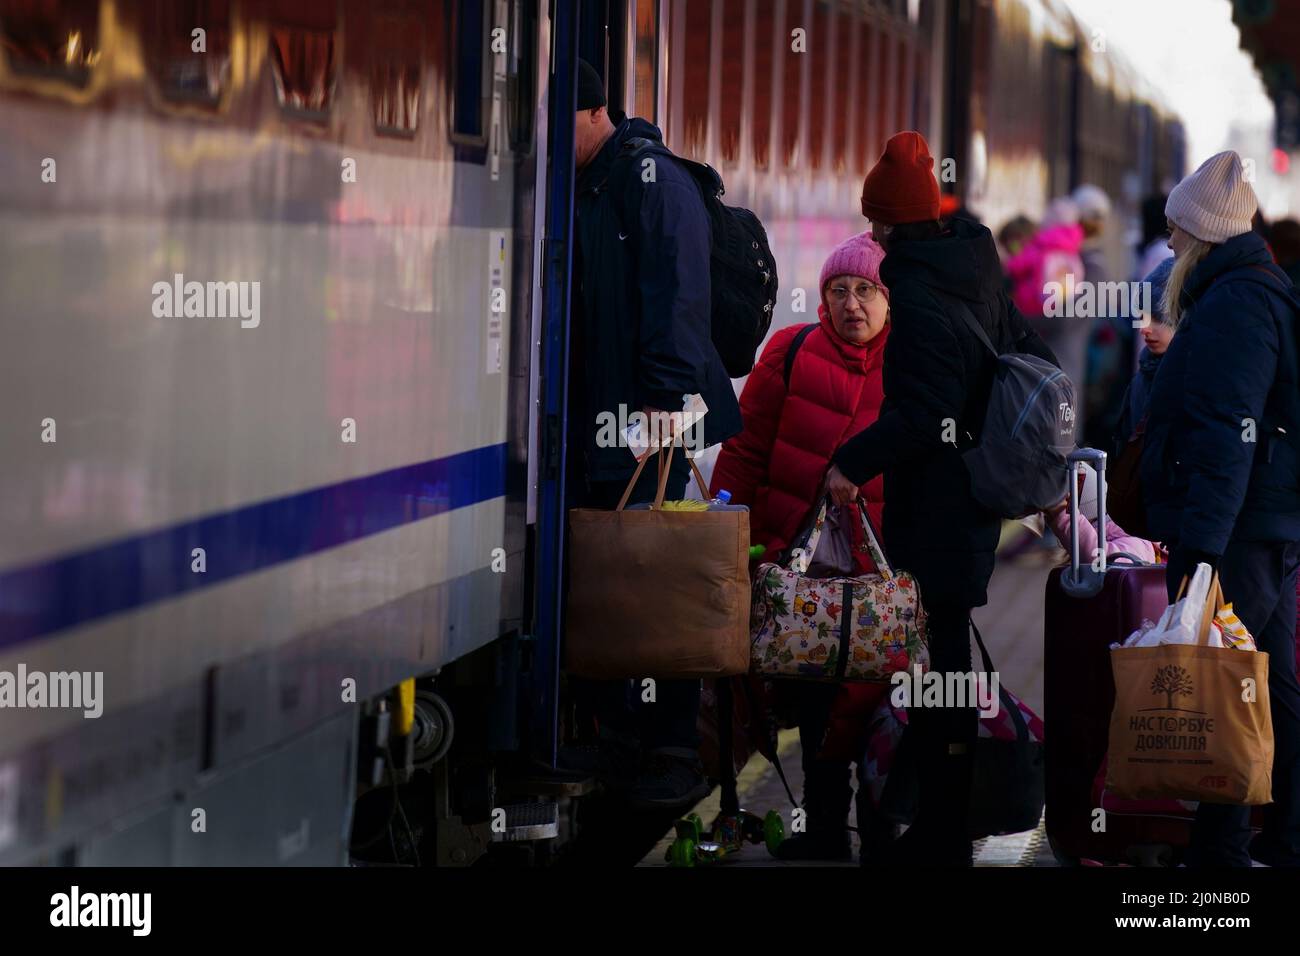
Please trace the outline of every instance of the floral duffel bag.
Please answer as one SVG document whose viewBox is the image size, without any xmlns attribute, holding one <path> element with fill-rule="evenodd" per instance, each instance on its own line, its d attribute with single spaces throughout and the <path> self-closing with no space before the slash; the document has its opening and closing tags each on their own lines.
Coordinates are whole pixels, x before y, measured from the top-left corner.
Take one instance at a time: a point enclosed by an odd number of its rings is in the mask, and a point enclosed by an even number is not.
<svg viewBox="0 0 1300 956">
<path fill-rule="evenodd" d="M 767 676 L 827 680 L 887 681 L 894 672 L 910 670 L 915 663 L 926 671 L 930 662 L 925 636 L 925 619 L 916 582 L 908 572 L 892 570 L 881 548 L 860 498 L 852 509 L 860 516 L 864 531 L 861 548 L 870 553 L 879 573 L 844 576 L 814 577 L 808 573 L 810 558 L 816 554 L 826 521 L 828 500 L 824 498 L 811 525 L 796 540 L 784 562 L 763 563 L 756 571 L 751 607 L 751 671 Z M 847 538 L 846 528 L 837 528 L 838 533 Z"/>
</svg>

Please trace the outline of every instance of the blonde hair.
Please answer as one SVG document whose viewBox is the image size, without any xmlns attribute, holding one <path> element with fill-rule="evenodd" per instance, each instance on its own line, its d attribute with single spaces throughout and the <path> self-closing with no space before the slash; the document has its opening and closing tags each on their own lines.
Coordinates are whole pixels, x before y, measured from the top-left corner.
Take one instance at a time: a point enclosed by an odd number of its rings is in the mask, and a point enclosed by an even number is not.
<svg viewBox="0 0 1300 956">
<path fill-rule="evenodd" d="M 1188 245 L 1185 251 L 1177 257 L 1168 278 L 1160 306 L 1170 327 L 1176 330 L 1183 317 L 1181 294 L 1187 280 L 1192 272 L 1216 245 L 1196 238 L 1188 234 Z"/>
</svg>

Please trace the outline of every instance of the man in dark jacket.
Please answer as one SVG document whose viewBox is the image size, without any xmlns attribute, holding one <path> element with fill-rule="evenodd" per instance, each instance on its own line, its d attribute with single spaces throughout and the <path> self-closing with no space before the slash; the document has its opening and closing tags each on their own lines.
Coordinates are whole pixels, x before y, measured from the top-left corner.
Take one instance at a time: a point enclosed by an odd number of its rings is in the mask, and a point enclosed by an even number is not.
<svg viewBox="0 0 1300 956">
<path fill-rule="evenodd" d="M 576 190 L 574 296 L 570 365 L 570 446 L 576 469 L 574 495 L 586 507 L 615 508 L 637 465 L 619 430 L 601 427 L 601 419 L 623 421 L 638 410 L 651 417 L 682 411 L 687 396 L 700 394 L 707 408 L 700 435 L 688 430 L 686 446 L 705 447 L 740 432 L 740 411 L 732 384 L 710 339 L 710 223 L 699 188 L 692 176 L 663 149 L 660 131 L 645 120 L 608 115 L 602 81 L 590 64 L 580 62 L 575 136 Z M 699 763 L 696 727 L 700 697 L 700 681 L 659 681 L 653 703 L 642 703 L 641 690 L 625 681 L 585 682 L 583 692 L 600 727 L 603 775 L 611 784 L 630 783 L 632 806 L 669 809 L 691 805 L 708 792 Z M 684 453 L 674 454 L 665 499 L 684 498 L 688 469 Z M 658 469 L 645 467 L 628 503 L 654 500 Z M 651 141 L 635 152 L 623 147 L 632 137 Z M 631 763 L 640 751 L 640 773 L 631 781 Z M 647 595 L 646 613 L 653 613 L 653 595 Z"/>
<path fill-rule="evenodd" d="M 962 453 L 977 444 L 997 363 L 957 311 L 965 304 L 999 350 L 1027 352 L 1056 363 L 1054 356 L 1007 297 L 995 242 L 988 228 L 961 218 L 939 223 L 939 196 L 928 146 L 918 132 L 896 134 L 865 181 L 862 207 L 886 253 L 880 275 L 890 294 L 892 331 L 885 350 L 883 379 L 885 398 L 879 420 L 839 448 L 827 482 L 837 501 L 851 500 L 862 482 L 884 473 L 884 538 L 891 562 L 915 575 L 926 612 L 933 671 L 970 673 L 969 613 L 986 602 L 1001 520 L 974 500 Z M 916 824 L 903 839 L 899 861 L 970 865 L 971 847 L 966 828 L 976 724 L 974 709 L 950 707 L 908 711 L 920 744 L 921 805 Z"/>
<path fill-rule="evenodd" d="M 1261 650 L 1269 653 L 1269 693 L 1274 734 L 1273 805 L 1267 810 L 1264 833 L 1249 845 L 1248 807 L 1201 802 L 1193 830 L 1191 863 L 1248 866 L 1252 857 L 1273 865 L 1300 865 L 1300 693 L 1295 670 L 1296 578 L 1300 560 L 1300 397 L 1295 307 L 1289 294 L 1290 280 L 1271 260 L 1265 241 L 1250 228 L 1256 202 L 1235 152 L 1213 156 L 1172 191 L 1167 205 L 1172 247 L 1178 257 L 1201 257 L 1181 283 L 1177 263 L 1169 281 L 1177 329 L 1152 385 L 1140 474 L 1150 534 L 1170 547 L 1167 586 L 1171 601 L 1183 579 L 1202 561 L 1218 570 L 1223 591 Z"/>
</svg>

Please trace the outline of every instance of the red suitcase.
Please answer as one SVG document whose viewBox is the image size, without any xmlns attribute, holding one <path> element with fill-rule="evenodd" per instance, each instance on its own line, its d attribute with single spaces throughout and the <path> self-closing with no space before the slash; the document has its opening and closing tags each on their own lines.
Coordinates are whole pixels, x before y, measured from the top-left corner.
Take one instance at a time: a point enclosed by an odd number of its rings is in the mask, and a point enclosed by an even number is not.
<svg viewBox="0 0 1300 956">
<path fill-rule="evenodd" d="M 1146 863 L 1177 856 L 1189 841 L 1191 815 L 1170 814 L 1163 803 L 1114 805 L 1104 814 L 1104 831 L 1096 831 L 1097 810 L 1106 804 L 1095 786 L 1106 752 L 1114 690 L 1109 649 L 1139 627 L 1144 619 L 1155 622 L 1167 605 L 1164 565 L 1144 565 L 1111 556 L 1103 573 L 1093 569 L 1090 555 L 1080 562 L 1075 543 L 1070 565 L 1052 571 L 1046 585 L 1044 651 L 1044 712 L 1046 767 L 1046 830 L 1052 850 L 1061 864 L 1077 864 L 1081 861 Z M 1098 472 L 1098 495 L 1104 532 L 1105 452 L 1081 448 L 1070 456 L 1070 462 L 1089 462 Z M 1079 519 L 1075 481 L 1070 481 L 1072 522 Z M 1104 534 L 1098 544 L 1104 549 Z"/>
</svg>

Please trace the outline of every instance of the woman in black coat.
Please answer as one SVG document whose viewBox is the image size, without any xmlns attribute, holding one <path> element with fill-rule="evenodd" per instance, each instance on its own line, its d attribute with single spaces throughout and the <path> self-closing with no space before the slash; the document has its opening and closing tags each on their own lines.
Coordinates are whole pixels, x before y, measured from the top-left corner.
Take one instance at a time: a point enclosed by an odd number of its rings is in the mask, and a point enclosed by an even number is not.
<svg viewBox="0 0 1300 956">
<path fill-rule="evenodd" d="M 864 183 L 862 207 L 886 253 L 880 275 L 891 291 L 893 330 L 885 349 L 884 400 L 879 420 L 840 447 L 828 475 L 828 489 L 840 504 L 852 500 L 861 484 L 883 472 L 885 504 L 883 534 L 891 562 L 915 575 L 926 611 L 932 670 L 942 672 L 971 672 L 968 620 L 972 608 L 985 604 L 1001 525 L 1000 517 L 974 501 L 962 453 L 977 444 L 997 364 L 960 312 L 968 308 L 1000 352 L 1020 351 L 1057 363 L 1055 357 L 1006 296 L 996 244 L 988 228 L 965 219 L 939 220 L 939 196 L 928 146 L 918 132 L 896 134 Z M 898 861 L 970 866 L 971 852 L 967 821 L 977 716 L 973 707 L 909 710 L 909 721 L 917 733 L 921 787 L 918 821 L 898 843 Z"/>
<path fill-rule="evenodd" d="M 1175 258 L 1163 302 L 1176 331 L 1152 383 L 1140 474 L 1149 531 L 1170 548 L 1167 586 L 1171 601 L 1183 578 L 1203 562 L 1217 569 L 1225 596 L 1262 651 L 1269 652 L 1269 697 L 1274 735 L 1273 798 L 1262 833 L 1250 843 L 1249 807 L 1201 801 L 1192 830 L 1191 865 L 1249 866 L 1252 858 L 1273 866 L 1300 866 L 1300 692 L 1295 667 L 1296 580 L 1300 559 L 1300 361 L 1297 351 L 1297 299 L 1289 278 L 1272 260 L 1264 240 L 1250 228 L 1257 202 L 1237 154 L 1228 150 L 1211 158 L 1172 190 L 1166 208 Z"/>
</svg>

